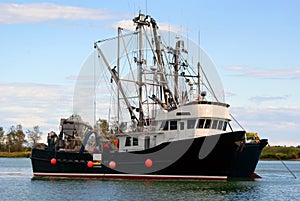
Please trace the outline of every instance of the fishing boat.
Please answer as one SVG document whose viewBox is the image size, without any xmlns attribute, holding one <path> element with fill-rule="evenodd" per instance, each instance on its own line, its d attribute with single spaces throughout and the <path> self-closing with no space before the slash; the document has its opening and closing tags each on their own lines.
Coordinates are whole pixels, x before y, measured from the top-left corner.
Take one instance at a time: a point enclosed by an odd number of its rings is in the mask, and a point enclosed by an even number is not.
<svg viewBox="0 0 300 201">
<path fill-rule="evenodd" d="M 160 31 L 155 19 L 150 16 L 141 13 L 133 19 L 135 29 L 131 31 L 124 28 L 118 28 L 117 36 L 94 42 L 94 51 L 85 63 L 78 77 L 74 92 L 74 113 L 68 118 L 62 118 L 60 122 L 60 129 L 57 134 L 53 131 L 48 134 L 48 144 L 37 144 L 32 148 L 31 159 L 34 178 L 85 178 L 108 179 L 151 180 L 215 180 L 248 179 L 256 177 L 255 170 L 262 150 L 267 144 L 267 139 L 258 139 L 247 142 L 246 131 L 241 127 L 235 130 L 232 125 L 235 120 L 229 111 L 229 104 L 225 103 L 224 90 L 214 64 L 200 46 L 180 34 L 169 31 Z"/>
</svg>

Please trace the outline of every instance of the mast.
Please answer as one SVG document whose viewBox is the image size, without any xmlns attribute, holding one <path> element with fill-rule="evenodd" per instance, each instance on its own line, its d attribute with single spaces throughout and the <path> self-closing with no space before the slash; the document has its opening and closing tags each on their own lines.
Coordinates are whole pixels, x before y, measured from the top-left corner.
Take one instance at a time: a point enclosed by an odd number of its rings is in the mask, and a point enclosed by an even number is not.
<svg viewBox="0 0 300 201">
<path fill-rule="evenodd" d="M 122 29 L 123 28 L 118 27 L 118 48 L 117 52 L 118 50 L 117 66 L 117 72 L 120 73 L 120 37 Z M 118 127 L 117 125 L 118 132 L 119 134 L 120 128 L 120 93 L 118 89 L 117 92 L 117 115 Z M 119 83 L 120 81 L 119 79 L 117 85 L 119 90 L 120 87 Z"/>
<path fill-rule="evenodd" d="M 143 56 L 143 30 L 142 30 L 144 25 L 148 25 L 149 27 L 148 15 L 146 18 L 145 15 L 140 12 L 138 17 L 133 18 L 133 22 L 137 24 L 137 26 L 136 28 L 138 32 L 139 44 L 139 51 L 138 60 L 136 61 L 138 65 L 138 92 L 139 106 L 139 110 L 138 108 L 139 115 L 138 126 L 141 127 L 143 126 L 144 122 L 143 104 L 143 81 L 142 77 L 143 69 L 143 65 L 144 61 Z"/>
<path fill-rule="evenodd" d="M 139 33 L 138 32 L 139 38 L 139 51 L 138 72 L 138 81 L 139 95 L 138 93 L 139 101 L 139 124 L 137 125 L 142 126 L 143 124 L 143 119 L 144 119 L 142 103 L 143 102 L 142 97 L 143 94 L 141 93 L 143 92 L 142 87 L 142 79 L 143 61 L 143 37 L 142 39 L 143 35 L 142 28 L 143 25 L 139 23 L 138 25 Z"/>
</svg>

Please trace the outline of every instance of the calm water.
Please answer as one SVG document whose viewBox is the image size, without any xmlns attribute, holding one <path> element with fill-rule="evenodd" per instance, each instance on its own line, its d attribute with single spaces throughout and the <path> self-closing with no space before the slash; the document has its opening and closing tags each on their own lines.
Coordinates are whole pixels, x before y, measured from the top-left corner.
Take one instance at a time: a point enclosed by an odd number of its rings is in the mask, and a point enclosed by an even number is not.
<svg viewBox="0 0 300 201">
<path fill-rule="evenodd" d="M 32 180 L 32 173 L 30 159 L 8 159 L 0 158 L 0 200 L 96 200 L 144 200 L 142 201 L 151 200 L 300 200 L 300 161 L 291 161 L 285 162 L 297 177 L 297 180 L 289 173 L 280 161 L 265 161 L 259 162 L 256 172 L 264 178 L 252 181 L 218 182 L 155 182 L 133 181 L 111 181 L 89 180 Z"/>
</svg>

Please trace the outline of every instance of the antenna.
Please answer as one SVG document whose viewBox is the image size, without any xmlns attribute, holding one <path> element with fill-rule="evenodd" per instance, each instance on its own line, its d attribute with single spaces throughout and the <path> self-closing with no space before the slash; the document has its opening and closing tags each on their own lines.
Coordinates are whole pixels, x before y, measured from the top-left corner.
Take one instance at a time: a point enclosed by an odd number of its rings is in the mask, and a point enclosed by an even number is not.
<svg viewBox="0 0 300 201">
<path fill-rule="evenodd" d="M 148 15 L 148 7 L 147 0 L 145 0 L 145 5 L 146 3 L 145 7 L 146 5 L 146 15 Z"/>
<path fill-rule="evenodd" d="M 200 29 L 198 32 L 198 48 L 199 46 L 198 51 L 198 58 L 200 62 L 200 53 L 201 49 L 200 44 Z"/>
<path fill-rule="evenodd" d="M 200 50 L 201 52 L 200 43 L 200 31 L 198 31 L 198 65 L 197 63 L 198 70 L 197 68 L 198 72 L 198 77 L 197 75 L 198 79 L 198 92 L 197 90 L 198 94 L 196 95 L 200 96 L 201 91 L 200 88 L 201 84 L 200 77 L 201 66 L 200 61 Z"/>
</svg>

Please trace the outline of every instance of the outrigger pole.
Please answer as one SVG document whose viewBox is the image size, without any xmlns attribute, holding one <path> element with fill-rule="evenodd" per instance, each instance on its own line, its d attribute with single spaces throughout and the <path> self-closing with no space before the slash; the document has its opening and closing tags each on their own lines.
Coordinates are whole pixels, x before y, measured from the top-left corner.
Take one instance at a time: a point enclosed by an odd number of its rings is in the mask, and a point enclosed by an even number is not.
<svg viewBox="0 0 300 201">
<path fill-rule="evenodd" d="M 102 51 L 97 44 L 97 43 L 98 42 L 94 43 L 94 47 L 96 48 L 100 55 L 102 57 L 105 64 L 113 79 L 118 86 L 118 89 L 125 101 L 125 103 L 128 109 L 132 120 L 138 120 L 135 114 L 134 113 L 133 109 L 128 100 L 126 96 L 124 91 L 123 90 L 121 83 L 118 81 L 120 80 L 118 76 L 116 74 L 112 69 L 109 64 Z"/>
</svg>

